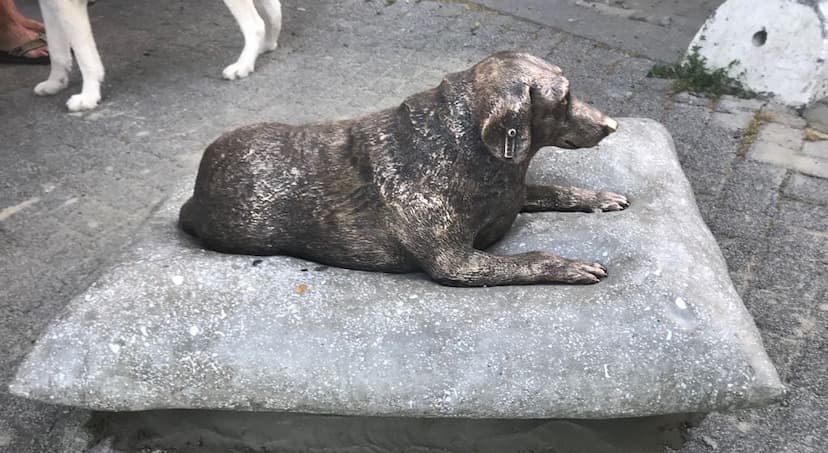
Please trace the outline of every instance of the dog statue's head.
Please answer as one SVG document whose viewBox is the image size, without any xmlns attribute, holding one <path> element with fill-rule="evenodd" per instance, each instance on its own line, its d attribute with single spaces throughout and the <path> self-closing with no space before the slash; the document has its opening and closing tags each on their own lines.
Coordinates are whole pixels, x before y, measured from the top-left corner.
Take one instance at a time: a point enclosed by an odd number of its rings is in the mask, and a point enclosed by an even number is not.
<svg viewBox="0 0 828 453">
<path fill-rule="evenodd" d="M 569 82 L 562 74 L 561 69 L 539 58 L 527 54 L 511 52 L 502 52 L 493 55 L 482 61 L 471 69 L 471 82 L 474 92 L 473 108 L 480 123 L 482 140 L 491 153 L 501 159 L 518 163 L 530 157 L 542 146 L 555 146 L 570 149 L 592 147 L 618 128 L 618 123 L 600 111 L 570 96 Z"/>
</svg>

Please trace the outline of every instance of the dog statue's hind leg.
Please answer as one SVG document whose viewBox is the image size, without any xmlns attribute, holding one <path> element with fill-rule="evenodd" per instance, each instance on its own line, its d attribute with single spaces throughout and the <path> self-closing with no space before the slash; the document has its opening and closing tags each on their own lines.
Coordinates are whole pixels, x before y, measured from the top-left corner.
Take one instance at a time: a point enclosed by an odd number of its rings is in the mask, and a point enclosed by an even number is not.
<svg viewBox="0 0 828 453">
<path fill-rule="evenodd" d="M 629 206 L 629 202 L 625 196 L 611 192 L 601 192 L 576 187 L 552 185 L 546 186 L 537 186 L 527 185 L 527 196 L 522 210 L 526 212 L 549 211 L 573 211 L 590 212 L 617 211 L 625 209 Z"/>
<path fill-rule="evenodd" d="M 254 70 L 257 56 L 265 50 L 266 27 L 264 22 L 257 11 L 253 0 L 223 0 L 239 25 L 244 38 L 244 47 L 237 61 L 224 69 L 223 74 L 224 78 L 231 80 L 247 77 Z"/>
</svg>

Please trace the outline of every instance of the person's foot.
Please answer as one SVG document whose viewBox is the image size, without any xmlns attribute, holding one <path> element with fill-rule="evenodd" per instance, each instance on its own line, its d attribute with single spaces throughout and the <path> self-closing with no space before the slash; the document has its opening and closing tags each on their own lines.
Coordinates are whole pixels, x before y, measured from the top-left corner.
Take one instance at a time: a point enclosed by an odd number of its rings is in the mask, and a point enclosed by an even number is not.
<svg viewBox="0 0 828 453">
<path fill-rule="evenodd" d="M 35 21 L 29 20 L 28 25 L 19 23 L 14 21 L 7 22 L 6 26 L 0 26 L 0 51 L 8 52 L 21 47 L 39 38 L 39 32 L 35 30 L 39 27 L 42 29 L 42 24 Z M 22 55 L 26 58 L 36 59 L 48 56 L 48 47 L 44 46 L 33 48 Z"/>
</svg>

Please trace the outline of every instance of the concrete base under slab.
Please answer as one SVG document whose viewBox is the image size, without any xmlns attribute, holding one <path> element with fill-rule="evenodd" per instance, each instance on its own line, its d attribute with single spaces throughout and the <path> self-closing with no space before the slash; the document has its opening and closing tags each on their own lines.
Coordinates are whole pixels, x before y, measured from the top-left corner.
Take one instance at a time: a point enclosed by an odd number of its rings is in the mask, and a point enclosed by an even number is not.
<svg viewBox="0 0 828 453">
<path fill-rule="evenodd" d="M 124 453 L 145 450 L 182 453 L 269 452 L 325 452 L 348 453 L 410 452 L 423 453 L 449 452 L 466 453 L 557 452 L 564 453 L 662 453 L 666 446 L 677 450 L 682 444 L 681 428 L 698 417 L 683 414 L 625 419 L 597 420 L 527 420 L 370 417 L 190 410 L 171 410 L 118 413 L 97 412 L 88 426 L 99 440 L 96 453 Z"/>
</svg>

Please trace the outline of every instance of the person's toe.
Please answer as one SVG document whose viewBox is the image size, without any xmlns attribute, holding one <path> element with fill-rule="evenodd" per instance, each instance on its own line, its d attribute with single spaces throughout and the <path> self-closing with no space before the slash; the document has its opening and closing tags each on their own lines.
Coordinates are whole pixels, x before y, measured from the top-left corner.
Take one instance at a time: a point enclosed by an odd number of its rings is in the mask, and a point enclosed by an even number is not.
<svg viewBox="0 0 828 453">
<path fill-rule="evenodd" d="M 48 57 L 49 53 L 47 47 L 43 47 L 35 49 L 33 49 L 24 55 L 28 58 L 35 58 Z"/>
<path fill-rule="evenodd" d="M 33 31 L 40 33 L 45 32 L 45 28 L 44 24 L 38 21 L 29 18 L 25 18 L 25 19 L 22 25 L 26 28 Z"/>
</svg>

